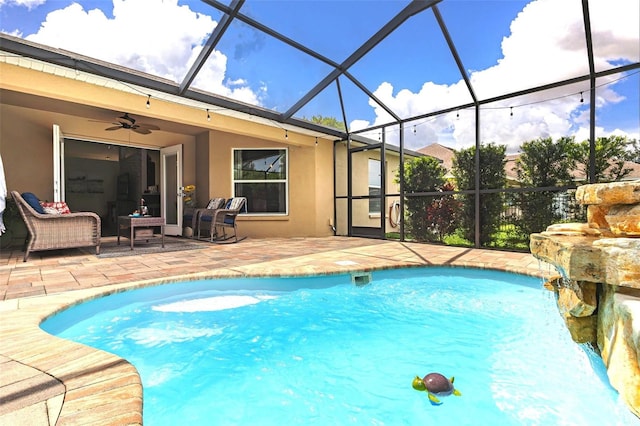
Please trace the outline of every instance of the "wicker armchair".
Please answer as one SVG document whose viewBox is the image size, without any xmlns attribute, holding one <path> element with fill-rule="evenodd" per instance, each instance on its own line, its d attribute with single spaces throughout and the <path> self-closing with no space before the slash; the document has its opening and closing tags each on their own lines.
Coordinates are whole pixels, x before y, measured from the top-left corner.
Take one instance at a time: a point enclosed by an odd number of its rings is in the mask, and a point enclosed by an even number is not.
<svg viewBox="0 0 640 426">
<path fill-rule="evenodd" d="M 224 208 L 212 210 L 204 210 L 200 212 L 198 223 L 198 239 L 201 239 L 201 231 L 206 228 L 209 232 L 209 238 L 211 242 L 223 242 L 233 238 L 237 242 L 245 239 L 238 237 L 236 220 L 237 216 L 243 209 L 246 211 L 246 197 L 236 197 L 228 200 L 226 207 Z M 233 234 L 227 237 L 226 229 L 233 230 Z M 222 234 L 218 233 L 221 229 Z"/>
<path fill-rule="evenodd" d="M 226 202 L 225 198 L 211 198 L 205 208 L 198 208 L 188 207 L 184 209 L 183 216 L 183 227 L 190 227 L 192 233 L 190 236 L 191 238 L 195 238 L 198 231 L 199 217 L 201 212 L 209 210 L 213 210 L 218 209 L 224 207 Z"/>
<path fill-rule="evenodd" d="M 28 232 L 27 240 L 25 242 L 25 252 L 23 261 L 26 262 L 31 252 L 37 251 L 96 246 L 96 254 L 100 254 L 101 220 L 97 214 L 90 212 L 82 212 L 56 215 L 50 214 L 40 214 L 33 209 L 16 190 L 10 192 L 26 225 Z"/>
</svg>

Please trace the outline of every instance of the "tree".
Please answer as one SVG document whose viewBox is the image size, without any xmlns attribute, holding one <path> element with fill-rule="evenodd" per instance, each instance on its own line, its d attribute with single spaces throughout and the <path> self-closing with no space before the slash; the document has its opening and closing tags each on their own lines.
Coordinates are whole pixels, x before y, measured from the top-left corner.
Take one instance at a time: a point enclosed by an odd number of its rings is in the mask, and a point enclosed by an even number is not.
<svg viewBox="0 0 640 426">
<path fill-rule="evenodd" d="M 522 154 L 516 161 L 516 172 L 522 186 L 527 186 L 540 188 L 567 185 L 572 182 L 571 172 L 575 169 L 575 157 L 576 145 L 573 137 L 562 137 L 555 142 L 549 137 L 529 141 L 522 144 Z M 520 214 L 516 222 L 521 232 L 526 235 L 543 231 L 551 224 L 561 219 L 561 211 L 553 204 L 557 192 L 546 190 L 521 193 L 519 197 L 520 205 Z"/>
<path fill-rule="evenodd" d="M 639 163 L 640 165 L 640 144 L 638 140 L 635 139 L 630 141 L 628 147 L 626 156 L 627 160 L 632 162 Z"/>
<path fill-rule="evenodd" d="M 595 144 L 595 169 L 594 174 L 596 182 L 605 182 L 618 181 L 630 174 L 634 169 L 625 166 L 625 162 L 633 156 L 630 152 L 630 147 L 631 149 L 636 141 L 630 141 L 625 137 L 621 136 L 597 137 Z M 587 178 L 589 177 L 590 151 L 590 141 L 586 140 L 576 145 L 572 155 L 581 170 Z"/>
<path fill-rule="evenodd" d="M 417 241 L 433 241 L 438 239 L 438 235 L 433 228 L 433 222 L 429 219 L 428 210 L 436 200 L 441 197 L 418 195 L 423 192 L 435 192 L 443 189 L 445 181 L 444 176 L 446 171 L 441 165 L 438 159 L 428 156 L 416 157 L 404 163 L 404 170 L 405 192 L 407 194 L 406 203 L 407 210 L 406 219 L 407 230 Z"/>
<path fill-rule="evenodd" d="M 480 159 L 480 189 L 491 189 L 504 188 L 506 181 L 505 162 L 506 145 L 482 144 L 479 151 Z M 497 231 L 500 221 L 500 214 L 502 210 L 502 199 L 499 193 L 482 194 L 480 205 L 480 242 L 482 246 L 490 242 L 493 234 Z M 453 173 L 460 190 L 471 190 L 475 188 L 475 159 L 476 147 L 456 151 L 453 160 Z M 461 194 L 462 206 L 462 212 L 460 218 L 460 226 L 466 239 L 475 241 L 475 196 L 471 194 Z"/>
<path fill-rule="evenodd" d="M 560 185 L 569 185 L 572 181 L 571 171 L 575 169 L 575 143 L 573 137 L 562 137 L 555 142 L 550 138 L 541 138 L 523 143 L 521 148 L 522 152 L 521 156 L 516 160 L 516 172 L 522 186 L 543 187 L 550 187 Z"/>
<path fill-rule="evenodd" d="M 460 212 L 460 204 L 452 194 L 443 194 L 441 198 L 434 200 L 427 208 L 427 222 L 431 224 L 432 231 L 438 241 L 442 242 L 445 236 L 454 232 L 458 225 L 458 220 Z M 451 192 L 455 189 L 452 183 L 446 181 L 442 188 L 442 192 Z"/>
<path fill-rule="evenodd" d="M 303 117 L 303 119 L 311 122 L 329 127 L 340 130 L 346 130 L 345 124 L 334 117 L 324 117 L 321 115 L 315 115 L 308 119 Z"/>
</svg>

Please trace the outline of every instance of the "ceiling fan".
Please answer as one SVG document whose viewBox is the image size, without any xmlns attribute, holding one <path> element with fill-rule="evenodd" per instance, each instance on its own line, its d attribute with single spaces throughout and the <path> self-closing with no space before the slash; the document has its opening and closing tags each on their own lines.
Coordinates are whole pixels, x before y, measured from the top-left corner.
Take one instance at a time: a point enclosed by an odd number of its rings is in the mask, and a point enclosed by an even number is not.
<svg viewBox="0 0 640 426">
<path fill-rule="evenodd" d="M 131 130 L 137 133 L 145 135 L 150 134 L 152 130 L 161 130 L 158 126 L 150 124 L 140 123 L 136 124 L 136 120 L 127 113 L 123 113 L 125 114 L 116 119 L 116 122 L 113 122 L 114 126 L 106 128 L 105 130 L 110 131 L 116 130 L 123 129 Z"/>
</svg>

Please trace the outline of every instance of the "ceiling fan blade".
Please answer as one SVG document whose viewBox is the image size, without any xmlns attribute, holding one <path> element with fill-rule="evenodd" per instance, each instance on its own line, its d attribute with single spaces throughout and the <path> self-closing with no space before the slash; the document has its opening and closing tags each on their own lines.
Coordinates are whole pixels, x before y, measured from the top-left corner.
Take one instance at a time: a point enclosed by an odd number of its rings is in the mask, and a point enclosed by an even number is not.
<svg viewBox="0 0 640 426">
<path fill-rule="evenodd" d="M 139 126 L 151 130 L 159 130 L 161 129 L 157 126 L 152 124 L 143 123 L 139 123 Z"/>
<path fill-rule="evenodd" d="M 130 128 L 135 132 L 144 135 L 146 135 L 151 133 L 151 131 L 145 128 L 142 128 L 138 126 L 137 126 Z"/>
<path fill-rule="evenodd" d="M 122 128 L 124 128 L 120 125 L 117 126 L 109 127 L 104 130 L 110 131 L 117 130 Z"/>
</svg>

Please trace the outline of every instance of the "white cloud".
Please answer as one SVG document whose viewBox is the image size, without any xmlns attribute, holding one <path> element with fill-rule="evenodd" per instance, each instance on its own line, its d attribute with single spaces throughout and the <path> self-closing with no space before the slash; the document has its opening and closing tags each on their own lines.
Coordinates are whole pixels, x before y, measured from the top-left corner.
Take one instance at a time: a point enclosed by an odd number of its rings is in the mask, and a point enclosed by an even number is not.
<svg viewBox="0 0 640 426">
<path fill-rule="evenodd" d="M 43 4 L 48 0 L 0 0 L 0 6 L 20 6 L 25 7 L 30 10 Z"/>
<path fill-rule="evenodd" d="M 237 79 L 235 80 L 227 80 L 227 85 L 232 86 L 239 86 L 244 85 L 247 83 L 246 80 L 242 79 Z"/>
<path fill-rule="evenodd" d="M 28 40 L 71 51 L 138 70 L 180 83 L 200 53 L 203 44 L 217 24 L 211 17 L 191 11 L 188 6 L 179 6 L 177 0 L 113 0 L 113 18 L 108 17 L 100 9 L 84 10 L 81 5 L 74 3 L 63 9 L 56 10 L 49 13 L 37 33 L 27 36 Z M 214 50 L 194 81 L 194 87 L 252 104 L 259 104 L 264 88 L 257 93 L 253 92 L 244 81 L 239 80 L 230 85 L 225 84 L 227 57 L 219 51 Z"/>
<path fill-rule="evenodd" d="M 471 72 L 470 78 L 476 94 L 481 99 L 488 99 L 495 96 L 588 74 L 588 66 L 580 0 L 536 0 L 527 5 L 511 24 L 511 34 L 503 39 L 502 46 L 503 57 L 491 68 Z M 578 141 L 588 138 L 588 112 L 585 108 L 589 99 L 588 81 L 485 106 L 481 113 L 481 141 L 508 145 L 509 152 L 515 152 L 522 142 L 540 137 L 557 137 L 575 134 Z M 596 70 L 611 68 L 611 63 L 618 61 L 638 62 L 640 54 L 638 45 L 640 2 L 633 0 L 589 0 L 594 45 Z M 463 80 L 453 85 L 442 85 L 426 82 L 417 94 L 402 88 L 395 94 L 391 84 L 383 82 L 373 94 L 402 118 L 471 102 Z M 412 123 L 405 132 L 405 147 L 415 150 L 436 141 L 456 149 L 475 145 L 474 111 L 471 109 L 438 117 Z M 610 76 L 598 80 L 596 104 L 599 108 L 613 105 L 625 99 L 616 90 L 616 85 L 602 85 L 607 81 L 612 82 L 620 76 Z M 351 131 L 393 121 L 388 113 L 371 101 L 376 117 L 373 123 L 360 120 L 350 124 Z M 398 131 L 387 133 L 387 140 L 392 143 L 398 140 Z M 638 134 L 638 129 L 631 129 L 627 135 L 632 138 Z M 610 134 L 600 127 L 598 135 Z M 582 90 L 585 103 L 578 101 Z M 417 131 L 413 135 L 413 123 Z"/>
<path fill-rule="evenodd" d="M 27 35 L 27 39 L 133 68 L 177 82 L 181 81 L 200 52 L 203 43 L 217 24 L 211 17 L 191 11 L 187 6 L 178 6 L 178 0 L 113 0 L 113 18 L 98 9 L 85 10 L 78 4 L 51 12 L 35 34 Z M 492 67 L 471 72 L 470 76 L 475 92 L 481 99 L 585 74 L 588 69 L 582 19 L 581 1 L 577 0 L 534 0 L 512 21 L 511 32 L 502 42 L 502 58 Z M 482 111 L 481 140 L 506 144 L 512 152 L 524 141 L 543 136 L 559 137 L 588 127 L 588 114 L 576 96 L 561 97 L 582 92 L 588 101 L 588 82 L 487 106 Z M 609 68 L 611 62 L 640 62 L 638 44 L 640 4 L 637 0 L 589 0 L 597 69 Z M 373 93 L 401 117 L 408 117 L 472 101 L 463 80 L 447 86 L 426 81 L 417 92 L 383 83 Z M 474 111 L 468 110 L 418 122 L 410 125 L 406 132 L 406 147 L 416 149 L 437 141 L 456 148 L 471 146 L 475 143 Z M 268 87 L 265 83 L 253 90 L 247 80 L 226 78 L 228 56 L 215 49 L 193 83 L 195 87 L 250 104 L 261 105 L 267 96 Z M 599 108 L 614 105 L 623 100 L 613 84 L 598 88 L 596 101 Z M 393 121 L 388 112 L 371 101 L 376 118 L 373 123 L 361 119 L 350 123 L 351 131 Z M 0 5 L 18 5 L 33 9 L 45 0 L 0 0 Z M 399 132 L 387 131 L 387 140 L 393 142 Z M 636 128 L 628 130 L 631 138 L 639 133 Z M 513 116 L 509 115 L 511 106 L 515 106 Z M 371 135 L 377 140 L 379 132 L 375 131 Z M 610 82 L 618 76 L 608 76 Z"/>
</svg>

